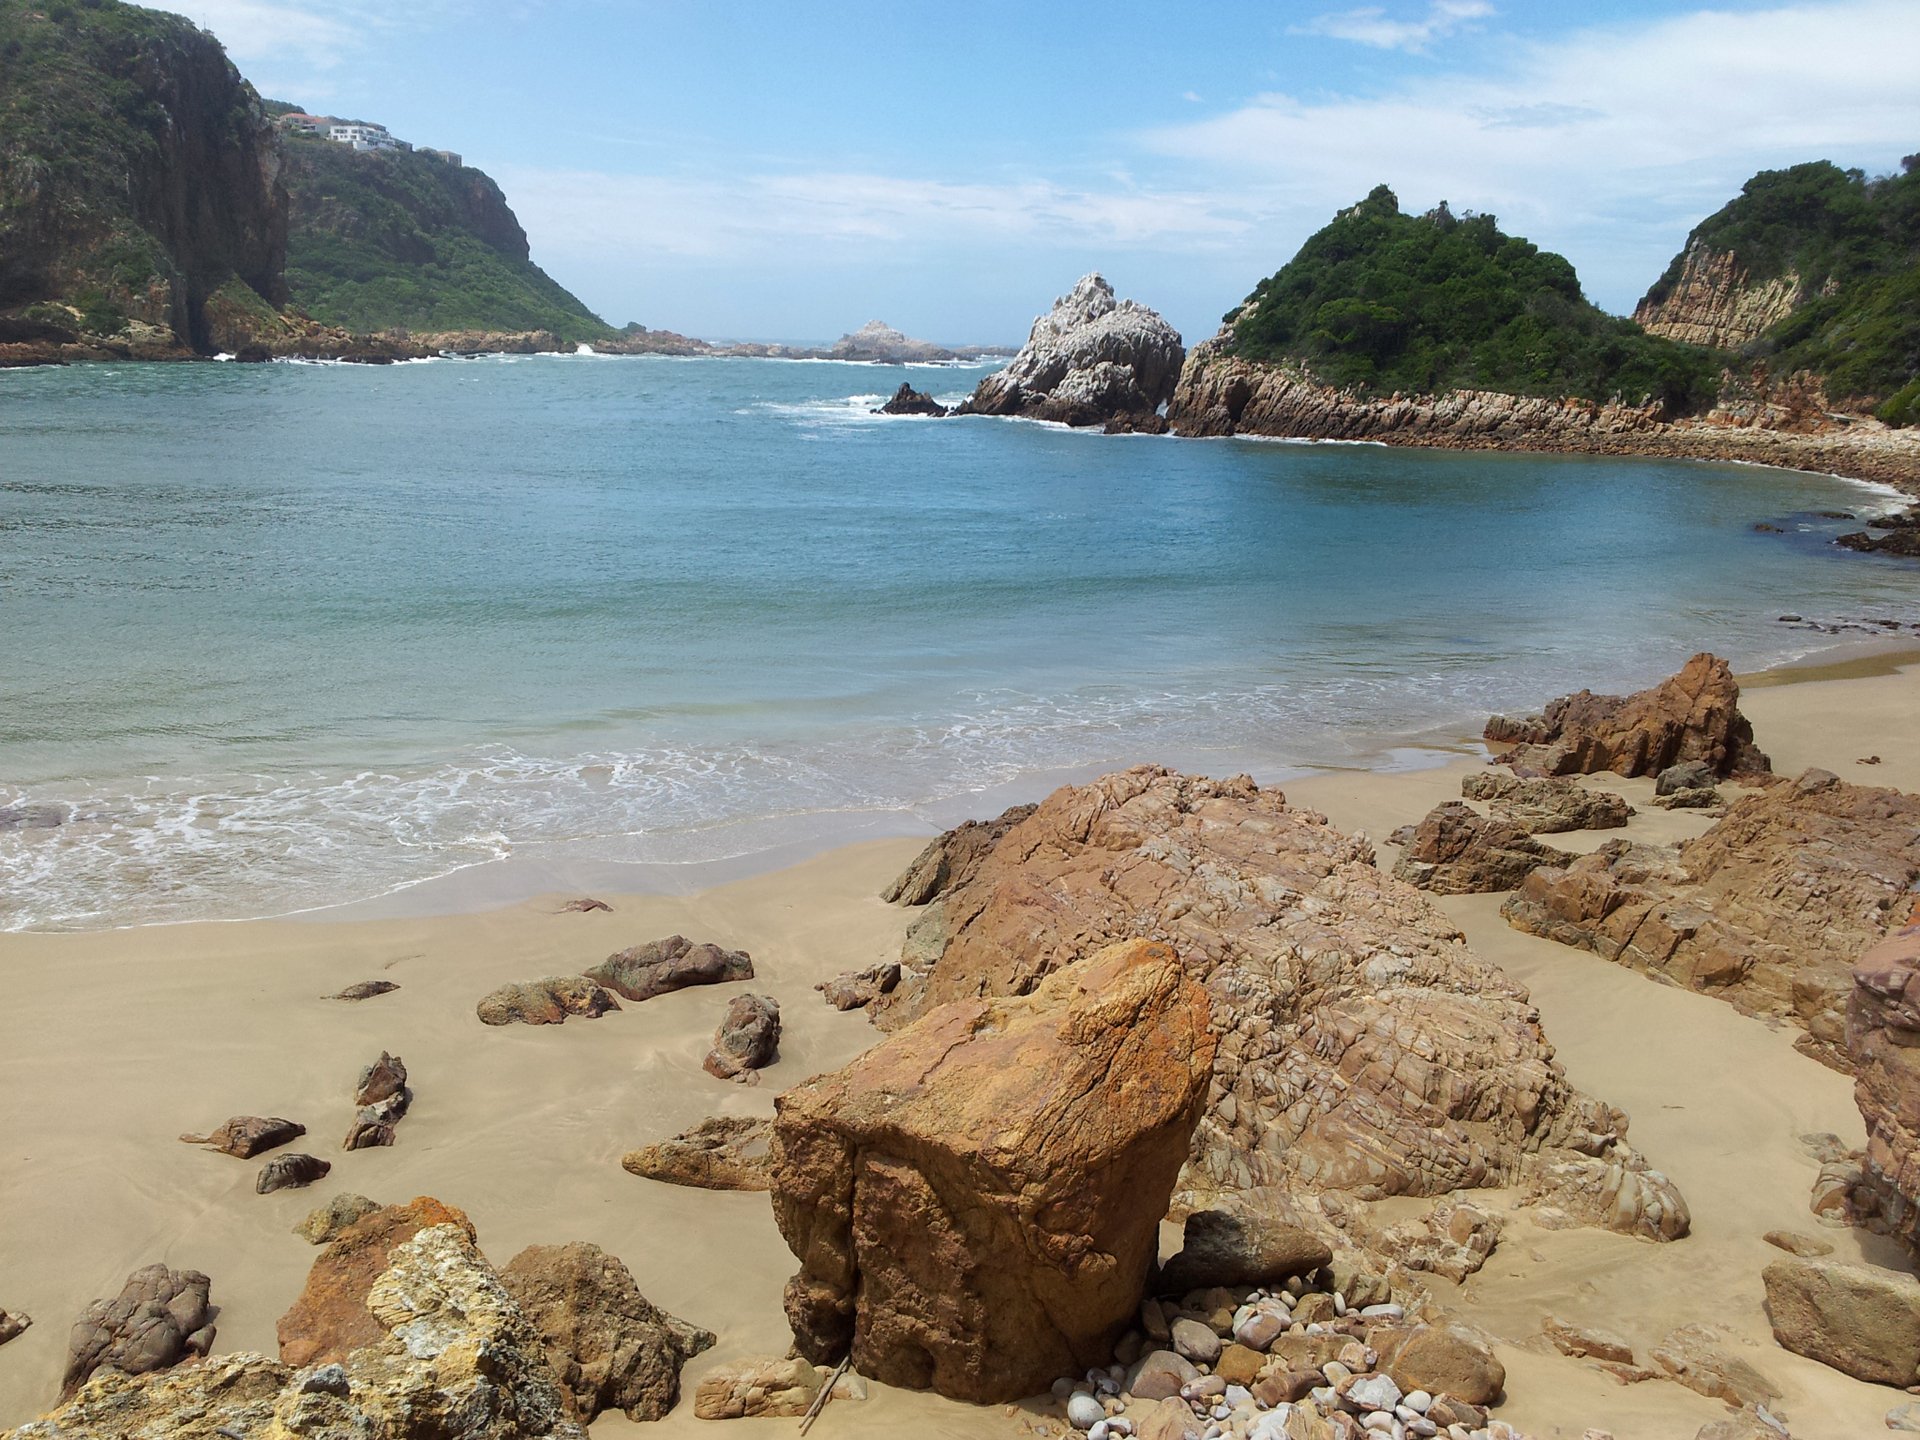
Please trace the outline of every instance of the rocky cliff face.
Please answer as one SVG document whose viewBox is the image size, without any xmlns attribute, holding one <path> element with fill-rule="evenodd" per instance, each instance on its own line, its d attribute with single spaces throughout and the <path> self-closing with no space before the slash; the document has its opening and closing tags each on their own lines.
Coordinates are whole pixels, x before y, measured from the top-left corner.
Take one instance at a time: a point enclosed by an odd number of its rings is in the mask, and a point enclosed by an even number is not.
<svg viewBox="0 0 1920 1440">
<path fill-rule="evenodd" d="M 1081 425 L 1102 424 L 1123 416 L 1152 416 L 1172 395 L 1186 354 L 1179 335 L 1160 315 L 1131 300 L 1117 300 L 1110 284 L 1097 273 L 1088 275 L 1033 323 L 1027 343 L 1006 368 L 984 378 L 956 413 L 1017 416 Z"/>
<path fill-rule="evenodd" d="M 1698 239 L 1685 250 L 1678 278 L 1669 289 L 1657 289 L 1642 300 L 1632 317 L 1647 331 L 1679 342 L 1735 351 L 1753 342 L 1805 301 L 1809 291 L 1794 271 L 1761 281 L 1753 280 L 1731 251 L 1715 251 Z"/>
<path fill-rule="evenodd" d="M 1863 1171 L 1886 1227 L 1911 1251 L 1920 1256 L 1920 903 L 1909 902 L 1907 923 L 1862 954 L 1852 972 L 1852 990 L 1846 1016 L 1846 1050 L 1856 1074 L 1855 1097 L 1868 1131 Z"/>
</svg>

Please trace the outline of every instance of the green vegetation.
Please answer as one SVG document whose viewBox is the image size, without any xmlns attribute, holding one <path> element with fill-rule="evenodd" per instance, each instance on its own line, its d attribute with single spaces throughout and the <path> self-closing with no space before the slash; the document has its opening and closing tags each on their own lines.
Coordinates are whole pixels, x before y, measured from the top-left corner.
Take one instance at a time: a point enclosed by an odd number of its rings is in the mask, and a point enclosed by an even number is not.
<svg viewBox="0 0 1920 1440">
<path fill-rule="evenodd" d="M 1240 309 L 1229 314 L 1231 352 L 1253 360 L 1297 360 L 1325 382 L 1377 392 L 1434 393 L 1464 387 L 1531 396 L 1662 401 L 1672 413 L 1689 413 L 1711 402 L 1720 366 L 1707 352 L 1648 336 L 1634 322 L 1606 315 L 1583 298 L 1574 269 L 1564 258 L 1502 233 L 1491 215 L 1454 216 L 1444 204 L 1424 216 L 1403 215 L 1393 192 L 1382 185 L 1307 241 L 1290 264 L 1260 284 Z"/>
<path fill-rule="evenodd" d="M 1859 169 L 1845 170 L 1823 161 L 1758 174 L 1744 186 L 1741 195 L 1696 227 L 1687 240 L 1718 253 L 1730 252 L 1752 282 L 1796 275 L 1809 299 L 1746 350 L 1745 359 L 1764 360 L 1776 375 L 1807 369 L 1824 376 L 1829 394 L 1839 400 L 1886 399 L 1893 413 L 1912 414 L 1913 400 L 1895 403 L 1920 373 L 1920 156 L 1908 156 L 1900 174 L 1870 180 Z M 1685 261 L 1682 251 L 1643 302 L 1657 304 L 1673 290 Z"/>
<path fill-rule="evenodd" d="M 286 279 L 291 303 L 317 319 L 356 331 L 553 330 L 567 340 L 590 340 L 612 334 L 609 327 L 529 259 L 526 237 L 496 184 L 482 172 L 417 152 L 359 152 L 327 140 L 289 135 L 284 142 L 290 210 Z"/>
</svg>

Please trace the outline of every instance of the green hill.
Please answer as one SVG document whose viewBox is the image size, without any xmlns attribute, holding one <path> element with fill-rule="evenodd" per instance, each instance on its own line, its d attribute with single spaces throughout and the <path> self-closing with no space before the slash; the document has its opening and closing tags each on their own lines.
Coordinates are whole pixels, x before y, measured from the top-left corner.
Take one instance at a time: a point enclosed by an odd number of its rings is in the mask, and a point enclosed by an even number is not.
<svg viewBox="0 0 1920 1440">
<path fill-rule="evenodd" d="M 1707 352 L 1648 335 L 1634 322 L 1607 315 L 1584 299 L 1573 266 L 1563 258 L 1500 231 L 1492 215 L 1454 216 L 1444 204 L 1425 215 L 1403 214 L 1392 191 L 1382 185 L 1309 239 L 1290 263 L 1258 285 L 1241 307 L 1228 315 L 1227 351 L 1254 361 L 1297 361 L 1326 383 L 1374 392 L 1436 393 L 1454 389 L 1479 389 L 1519 395 L 1663 402 L 1672 413 L 1690 413 L 1711 403 L 1720 367 Z"/>
</svg>

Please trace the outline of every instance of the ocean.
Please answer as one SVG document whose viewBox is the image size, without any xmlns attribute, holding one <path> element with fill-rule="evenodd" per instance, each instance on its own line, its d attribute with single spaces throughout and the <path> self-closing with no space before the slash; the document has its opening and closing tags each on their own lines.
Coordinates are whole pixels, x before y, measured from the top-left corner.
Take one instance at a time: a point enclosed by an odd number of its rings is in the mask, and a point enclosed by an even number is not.
<svg viewBox="0 0 1920 1440">
<path fill-rule="evenodd" d="M 1832 642 L 1777 618 L 1920 621 L 1920 569 L 1831 546 L 1848 524 L 1819 512 L 1889 509 L 1890 495 L 1849 481 L 1735 465 L 1090 434 L 1016 421 L 891 419 L 867 413 L 904 379 L 952 401 L 988 369 L 577 355 L 449 360 L 399 365 L 114 365 L 0 372 L 0 929 L 60 929 L 294 913 L 380 896 L 502 858 L 684 865 L 876 834 L 921 834 L 1071 775 L 1146 760 L 1276 779 L 1318 767 L 1408 764 L 1423 745 L 1456 744 L 1491 711 L 1530 708 L 1570 688 L 1637 687 L 1709 647 L 1752 669 Z"/>
</svg>

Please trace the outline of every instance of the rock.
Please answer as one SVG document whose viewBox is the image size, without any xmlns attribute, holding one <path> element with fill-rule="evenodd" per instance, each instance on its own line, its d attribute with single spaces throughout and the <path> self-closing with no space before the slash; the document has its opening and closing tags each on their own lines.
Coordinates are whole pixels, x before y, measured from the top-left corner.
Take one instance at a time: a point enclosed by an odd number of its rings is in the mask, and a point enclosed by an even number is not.
<svg viewBox="0 0 1920 1440">
<path fill-rule="evenodd" d="M 1900 1432 L 1920 1432 L 1920 1404 L 1908 1403 L 1896 1407 L 1888 1411 L 1884 1419 L 1884 1423 L 1887 1429 Z"/>
<path fill-rule="evenodd" d="M 387 1206 L 361 1217 L 342 1229 L 315 1260 L 303 1290 L 277 1324 L 281 1361 L 296 1367 L 345 1361 L 352 1351 L 378 1342 L 385 1332 L 367 1305 L 372 1284 L 387 1270 L 397 1249 L 425 1229 L 451 1225 L 471 1237 L 474 1229 L 463 1213 L 429 1197 L 419 1197 L 405 1206 Z"/>
<path fill-rule="evenodd" d="M 1739 351 L 1818 294 L 1818 281 L 1810 285 L 1792 270 L 1764 280 L 1753 278 L 1732 250 L 1715 250 L 1706 239 L 1691 239 L 1672 271 L 1678 272 L 1671 284 L 1664 280 L 1638 304 L 1633 319 L 1650 333 L 1683 343 Z"/>
<path fill-rule="evenodd" d="M 73 1325 L 59 1396 L 64 1401 L 72 1397 L 96 1370 L 107 1369 L 134 1377 L 170 1367 L 191 1356 L 207 1356 L 215 1338 L 217 1309 L 209 1303 L 211 1280 L 199 1271 L 176 1271 L 155 1263 L 132 1272 L 116 1299 L 94 1301 Z"/>
<path fill-rule="evenodd" d="M 1763 1240 L 1793 1255 L 1810 1258 L 1832 1255 L 1835 1247 L 1828 1242 L 1793 1231 L 1776 1229 L 1765 1233 Z"/>
<path fill-rule="evenodd" d="M 1379 1367 L 1404 1391 L 1424 1390 L 1432 1394 L 1445 1394 L 1474 1405 L 1489 1405 L 1501 1398 L 1507 1373 L 1489 1345 L 1478 1333 L 1457 1322 L 1415 1326 L 1398 1332 L 1378 1332 L 1372 1342 L 1380 1354 Z"/>
<path fill-rule="evenodd" d="M 1776 1341 L 1785 1348 L 1828 1365 L 1858 1379 L 1904 1387 L 1920 1381 L 1920 1281 L 1909 1274 L 1837 1261 L 1798 1258 L 1778 1260 L 1765 1268 L 1766 1309 Z"/>
<path fill-rule="evenodd" d="M 183 1143 L 202 1145 L 245 1160 L 289 1142 L 307 1133 L 304 1125 L 280 1117 L 236 1116 L 205 1136 L 184 1134 L 179 1137 Z"/>
<path fill-rule="evenodd" d="M 1178 1200 L 1185 1210 L 1231 1207 L 1319 1229 L 1322 1197 L 1334 1192 L 1434 1196 L 1485 1186 L 1516 1186 L 1563 1177 L 1586 1214 L 1613 1215 L 1585 1204 L 1596 1177 L 1571 1162 L 1592 1160 L 1622 1176 L 1652 1174 L 1626 1143 L 1626 1116 L 1569 1086 L 1524 989 L 1468 951 L 1457 926 L 1424 896 L 1376 868 L 1373 847 L 1245 777 L 1214 780 L 1143 766 L 1055 793 L 997 844 L 972 877 L 940 897 L 938 940 L 920 936 L 904 951 L 902 984 L 870 1011 L 886 1029 L 944 1002 L 1023 993 L 1102 946 L 1142 934 L 1166 937 L 1206 987 L 1218 1041 L 1210 1102 L 1197 1130 Z M 1656 1229 L 1622 1209 L 1630 1233 L 1669 1236 L 1670 1210 Z M 1314 1200 L 1288 1209 L 1295 1191 Z"/>
<path fill-rule="evenodd" d="M 1504 1226 L 1498 1216 L 1467 1201 L 1442 1200 L 1419 1221 L 1394 1226 L 1370 1241 L 1369 1248 L 1410 1270 L 1438 1274 L 1459 1284 L 1482 1268 L 1497 1246 Z"/>
<path fill-rule="evenodd" d="M 1746 1407 L 1734 1416 L 1702 1426 L 1695 1434 L 1694 1440 L 1791 1440 L 1786 1426 L 1763 1407 L 1755 1405 Z"/>
<path fill-rule="evenodd" d="M 900 981 L 901 967 L 898 962 L 885 962 L 863 970 L 846 972 L 828 981 L 818 983 L 816 987 L 836 1009 L 843 1012 L 866 1007 L 882 996 L 891 993 Z"/>
<path fill-rule="evenodd" d="M 1650 1351 L 1652 1362 L 1660 1371 L 1696 1392 L 1735 1405 L 1759 1404 L 1777 1399 L 1781 1392 L 1767 1377 L 1723 1348 L 1721 1333 L 1706 1325 L 1690 1324 L 1674 1330 Z"/>
<path fill-rule="evenodd" d="M 1462 784 L 1462 797 L 1487 802 L 1495 816 L 1530 834 L 1616 828 L 1626 825 L 1634 810 L 1622 796 L 1609 791 L 1591 790 L 1566 777 L 1523 778 L 1489 769 L 1466 776 Z"/>
<path fill-rule="evenodd" d="M 576 1419 L 590 1423 L 602 1410 L 621 1410 L 633 1421 L 658 1420 L 678 1399 L 680 1371 L 685 1362 L 715 1344 L 715 1335 L 670 1316 L 645 1300 L 624 1264 L 592 1244 L 576 1242 L 566 1245 L 528 1247 L 500 1271 L 500 1280 L 545 1344 L 547 1360 Z"/>
<path fill-rule="evenodd" d="M 1634 1354 L 1630 1343 L 1618 1336 L 1605 1331 L 1576 1325 L 1556 1317 L 1548 1317 L 1543 1323 L 1544 1333 L 1561 1353 L 1576 1358 L 1587 1358 L 1627 1365 L 1634 1364 Z"/>
<path fill-rule="evenodd" d="M 356 1084 L 353 1103 L 364 1108 L 399 1098 L 404 1102 L 410 1101 L 411 1093 L 407 1085 L 408 1076 L 404 1061 L 400 1058 L 383 1051 L 378 1061 L 364 1068 Z"/>
<path fill-rule="evenodd" d="M 1140 1305 L 1163 1214 L 1205 1098 L 1214 1049 L 1205 999 L 1168 945 L 1136 940 L 1104 949 L 1016 998 L 965 1000 L 933 1010 L 834 1074 L 816 1078 L 779 1096 L 772 1151 L 775 1220 L 803 1266 L 787 1287 L 787 1311 L 801 1354 L 825 1364 L 852 1349 L 854 1367 L 872 1379 L 980 1402 L 1016 1399 L 1106 1360 Z"/>
<path fill-rule="evenodd" d="M 302 1188 L 326 1176 L 332 1167 L 330 1162 L 306 1154 L 290 1153 L 275 1158 L 262 1167 L 256 1179 L 256 1194 L 266 1194 L 287 1188 Z"/>
<path fill-rule="evenodd" d="M 475 1008 L 482 1023 L 493 1027 L 515 1023 L 541 1025 L 562 1023 L 571 1016 L 592 1019 L 622 1007 L 603 985 L 583 976 L 553 976 L 534 981 L 504 985 L 484 996 Z"/>
<path fill-rule="evenodd" d="M 393 1097 L 377 1106 L 362 1107 L 342 1142 L 342 1148 L 347 1151 L 392 1146 L 397 1140 L 396 1123 L 406 1108 Z"/>
<path fill-rule="evenodd" d="M 1738 687 L 1726 662 L 1705 652 L 1692 657 L 1678 674 L 1654 687 L 1626 697 L 1596 695 L 1586 690 L 1553 701 L 1541 715 L 1515 720 L 1497 716 L 1487 722 L 1485 737 L 1490 744 L 1522 746 L 1514 758 L 1549 775 L 1590 774 L 1608 770 L 1624 776 L 1655 775 L 1683 761 L 1702 760 L 1715 777 L 1766 774 L 1771 768 L 1766 756 L 1754 746 L 1751 725 L 1738 710 Z"/>
<path fill-rule="evenodd" d="M 314 1245 L 327 1244 L 357 1220 L 380 1209 L 376 1203 L 358 1194 L 342 1193 L 311 1212 L 292 1229 L 294 1233 Z"/>
<path fill-rule="evenodd" d="M 1685 1237 L 1691 1229 L 1690 1210 L 1679 1190 L 1663 1172 L 1652 1168 L 1636 1152 L 1619 1149 L 1595 1158 L 1570 1153 L 1545 1158 L 1530 1177 L 1525 1204 L 1549 1204 L 1576 1221 L 1656 1241 L 1669 1241 Z"/>
<path fill-rule="evenodd" d="M 1705 789 L 1713 790 L 1717 777 L 1711 766 L 1703 760 L 1689 760 L 1660 771 L 1656 779 L 1656 796 L 1670 796 L 1682 791 Z"/>
<path fill-rule="evenodd" d="M 825 1380 L 812 1364 L 799 1358 L 740 1361 L 711 1371 L 700 1379 L 695 1392 L 695 1418 L 713 1420 L 765 1417 L 802 1417 L 808 1412 Z"/>
<path fill-rule="evenodd" d="M 1657 797 L 1652 803 L 1657 807 L 1670 810 L 1707 809 L 1722 805 L 1725 801 L 1717 788 L 1708 787 L 1677 790 Z"/>
<path fill-rule="evenodd" d="M 955 413 L 1020 416 L 1083 425 L 1103 424 L 1116 416 L 1153 413 L 1172 396 L 1186 354 L 1179 335 L 1158 314 L 1130 300 L 1117 302 L 1111 286 L 1098 274 L 1089 274 L 1033 324 L 1027 343 L 1006 368 L 984 378 Z"/>
<path fill-rule="evenodd" d="M 1224 1346 L 1214 1364 L 1215 1373 L 1232 1385 L 1251 1386 L 1265 1365 L 1265 1355 L 1257 1349 L 1235 1342 Z"/>
<path fill-rule="evenodd" d="M 326 998 L 343 1001 L 355 1002 L 393 992 L 401 988 L 397 983 L 385 980 L 370 980 L 353 984 Z"/>
<path fill-rule="evenodd" d="M 1183 1387 L 1200 1379 L 1200 1373 L 1186 1358 L 1171 1350 L 1159 1349 L 1146 1355 L 1129 1370 L 1122 1388 L 1137 1398 L 1145 1400 L 1164 1400 L 1179 1396 Z"/>
<path fill-rule="evenodd" d="M 696 944 L 676 935 L 616 953 L 586 975 L 629 1001 L 642 1001 L 689 986 L 754 979 L 753 963 L 745 952 L 727 951 L 709 943 Z"/>
<path fill-rule="evenodd" d="M 677 1137 L 627 1153 L 621 1164 L 629 1173 L 669 1183 L 707 1189 L 757 1191 L 769 1190 L 771 1184 L 769 1152 L 771 1121 L 763 1118 L 710 1117 Z"/>
<path fill-rule="evenodd" d="M 883 404 L 871 412 L 877 414 L 892 415 L 944 417 L 949 414 L 948 409 L 933 399 L 929 394 L 916 390 L 908 382 L 902 382 L 898 390 Z"/>
<path fill-rule="evenodd" d="M 0 1346 L 15 1338 L 31 1326 L 32 1322 L 31 1317 L 23 1312 L 0 1309 Z"/>
<path fill-rule="evenodd" d="M 1415 828 L 1404 853 L 1393 869 L 1396 877 L 1420 888 L 1444 894 L 1485 893 L 1514 889 L 1536 866 L 1569 864 L 1574 857 L 1533 840 L 1523 829 L 1501 818 L 1482 816 L 1462 802 L 1454 801 L 1435 807 Z"/>
<path fill-rule="evenodd" d="M 1738 801 L 1712 828 L 1674 851 L 1615 840 L 1564 867 L 1543 867 L 1531 872 L 1501 912 L 1513 926 L 1729 1000 L 1745 1012 L 1791 1019 L 1809 1032 L 1801 1048 L 1838 1068 L 1847 1066 L 1845 1006 L 1854 990 L 1853 962 L 1867 946 L 1883 938 L 1920 880 L 1920 797 L 1842 782 L 1827 772 L 1812 770 Z"/>
<path fill-rule="evenodd" d="M 941 362 L 956 359 L 955 352 L 923 340 L 914 339 L 878 320 L 868 322 L 858 330 L 842 336 L 826 353 L 827 358 L 851 362 L 895 364 Z"/>
<path fill-rule="evenodd" d="M 1839 546 L 1855 552 L 1885 554 L 1910 558 L 1920 558 L 1920 530 L 1898 529 L 1888 533 L 1876 535 L 1865 532 L 1853 532 L 1839 536 L 1834 543 Z"/>
<path fill-rule="evenodd" d="M 1877 1224 L 1920 1257 L 1920 914 L 1909 913 L 1913 920 L 1864 952 L 1851 972 L 1852 986 L 1846 1020 L 1846 1050 L 1855 1072 L 1855 1102 L 1866 1124 L 1867 1144 L 1861 1164 L 1862 1187 L 1871 1200 Z"/>
<path fill-rule="evenodd" d="M 768 997 L 748 994 L 734 996 L 716 1033 L 714 1045 L 703 1063 L 707 1073 L 723 1079 L 742 1078 L 751 1080 L 757 1078 L 753 1073 L 773 1063 L 777 1057 L 781 1026 L 778 1002 Z"/>
<path fill-rule="evenodd" d="M 881 893 L 883 901 L 913 906 L 926 905 L 943 893 L 971 878 L 985 858 L 1009 830 L 1029 817 L 1037 807 L 1029 804 L 1009 808 L 993 821 L 967 821 L 930 841 L 910 865 Z"/>
<path fill-rule="evenodd" d="M 1309 1275 L 1332 1260 L 1332 1250 L 1321 1238 L 1303 1229 L 1255 1214 L 1215 1210 L 1192 1211 L 1183 1224 L 1183 1247 L 1163 1268 L 1155 1289 L 1160 1293 L 1177 1295 L 1208 1287 L 1273 1287 L 1295 1276 Z"/>
<path fill-rule="evenodd" d="M 1223 1348 L 1221 1340 L 1211 1327 L 1192 1319 L 1180 1318 L 1173 1321 L 1170 1328 L 1173 1347 L 1182 1357 L 1196 1364 L 1210 1365 L 1219 1358 Z"/>
<path fill-rule="evenodd" d="M 612 908 L 607 902 L 591 897 L 581 897 L 566 902 L 560 908 L 560 913 L 588 913 L 599 912 L 612 913 Z"/>
<path fill-rule="evenodd" d="M 1092 1395 L 1077 1392 L 1068 1399 L 1066 1413 L 1067 1422 L 1076 1430 L 1084 1432 L 1092 1430 L 1093 1426 L 1106 1418 L 1105 1409 Z"/>
</svg>

